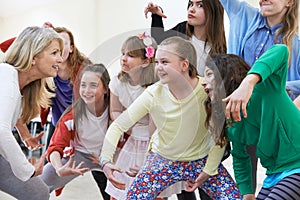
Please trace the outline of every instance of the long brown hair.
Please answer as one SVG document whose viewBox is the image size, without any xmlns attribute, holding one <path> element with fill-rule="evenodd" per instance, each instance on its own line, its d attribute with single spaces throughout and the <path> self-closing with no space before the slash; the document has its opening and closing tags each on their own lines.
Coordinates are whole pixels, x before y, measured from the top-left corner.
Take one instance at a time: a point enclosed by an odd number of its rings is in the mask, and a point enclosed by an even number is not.
<svg viewBox="0 0 300 200">
<path fill-rule="evenodd" d="M 227 136 L 225 133 L 225 129 L 228 124 L 226 124 L 224 111 L 225 109 L 225 104 L 222 99 L 231 94 L 240 84 L 246 75 L 250 68 L 248 64 L 240 57 L 236 55 L 232 54 L 214 54 L 206 60 L 206 66 L 212 70 L 214 75 L 215 86 L 213 90 L 213 103 L 208 96 L 205 102 L 205 107 L 207 115 L 205 122 L 205 126 L 210 129 L 215 140 L 217 145 L 224 146 L 227 142 Z"/>
<path fill-rule="evenodd" d="M 72 53 L 70 53 L 67 61 L 69 66 L 71 66 L 70 71 L 71 69 L 71 73 L 70 75 L 72 84 L 75 82 L 77 74 L 80 68 L 88 58 L 79 51 L 76 46 L 74 41 L 74 37 L 71 31 L 64 27 L 55 27 L 54 30 L 58 33 L 67 33 L 70 39 L 70 44 L 73 48 L 73 49 Z"/>
<path fill-rule="evenodd" d="M 210 53 L 208 54 L 222 53 L 226 53 L 227 51 L 227 47 L 225 35 L 224 20 L 224 10 L 219 0 L 202 0 L 203 8 L 205 13 L 206 21 L 205 27 L 206 39 L 205 43 L 206 42 L 205 46 L 208 43 L 211 47 Z M 192 36 L 194 32 L 194 28 L 193 26 L 186 23 L 187 29 L 186 27 L 186 32 L 187 36 L 191 37 Z"/>
<path fill-rule="evenodd" d="M 107 89 L 107 92 L 104 97 L 105 104 L 108 108 L 109 106 L 109 102 L 110 96 L 109 87 L 110 77 L 108 72 L 106 68 L 103 64 L 93 64 L 86 66 L 82 71 L 79 76 L 79 80 L 81 80 L 82 75 L 86 72 L 93 72 L 98 74 L 101 81 L 105 89 Z M 79 95 L 78 99 L 65 110 L 60 119 L 67 113 L 71 112 L 73 109 L 74 113 L 74 129 L 76 133 L 77 131 L 79 122 L 83 117 L 87 117 L 86 111 L 87 105 Z M 108 114 L 108 120 L 107 125 L 109 125 L 109 121 L 110 119 Z M 56 123 L 59 124 L 59 121 Z"/>
</svg>

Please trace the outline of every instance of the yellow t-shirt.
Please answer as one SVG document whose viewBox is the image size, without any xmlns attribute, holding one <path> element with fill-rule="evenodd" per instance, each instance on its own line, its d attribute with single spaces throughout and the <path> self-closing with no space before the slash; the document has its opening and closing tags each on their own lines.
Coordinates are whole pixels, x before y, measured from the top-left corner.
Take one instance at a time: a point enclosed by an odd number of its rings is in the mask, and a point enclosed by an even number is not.
<svg viewBox="0 0 300 200">
<path fill-rule="evenodd" d="M 217 168 L 220 163 L 225 149 L 214 145 L 211 135 L 205 127 L 204 123 L 206 116 L 204 105 L 204 101 L 207 96 L 201 84 L 201 78 L 198 76 L 199 80 L 197 86 L 189 96 L 181 100 L 176 99 L 169 91 L 168 85 L 157 82 L 157 83 L 147 88 L 130 106 L 130 107 L 112 123 L 107 132 L 102 150 L 101 156 L 103 160 L 111 160 L 120 136 L 125 132 L 141 118 L 149 112 L 157 128 L 151 139 L 149 148 L 152 152 L 157 153 L 163 157 L 175 161 L 193 161 L 208 156 L 207 163 L 203 171 L 212 176 L 217 173 Z"/>
</svg>

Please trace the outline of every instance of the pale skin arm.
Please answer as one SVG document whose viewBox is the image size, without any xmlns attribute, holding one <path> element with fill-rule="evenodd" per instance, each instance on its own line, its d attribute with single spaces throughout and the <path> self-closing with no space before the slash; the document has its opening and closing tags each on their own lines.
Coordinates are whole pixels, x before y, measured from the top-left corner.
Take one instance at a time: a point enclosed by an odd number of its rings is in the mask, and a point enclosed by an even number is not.
<svg viewBox="0 0 300 200">
<path fill-rule="evenodd" d="M 39 144 L 40 139 L 43 137 L 44 133 L 44 132 L 39 133 L 37 136 L 33 137 L 30 133 L 26 125 L 19 119 L 16 124 L 16 126 L 15 126 L 23 142 L 28 149 L 33 151 L 36 150 L 37 150 L 44 146 L 46 144 Z"/>
<path fill-rule="evenodd" d="M 298 108 L 299 110 L 300 108 L 300 94 L 294 101 L 294 103 Z"/>
<path fill-rule="evenodd" d="M 119 100 L 118 96 L 114 95 L 111 91 L 110 96 L 110 117 L 112 121 L 113 121 L 126 110 Z M 131 129 L 130 129 L 126 132 L 129 136 L 131 133 Z"/>
<path fill-rule="evenodd" d="M 153 14 L 156 14 L 164 18 L 167 18 L 167 16 L 163 14 L 162 10 L 160 9 L 158 5 L 154 4 L 153 4 L 151 1 L 147 6 L 144 11 L 145 16 L 147 19 L 147 15 L 149 12 Z"/>
<path fill-rule="evenodd" d="M 53 151 L 50 155 L 50 161 L 53 167 L 55 168 L 57 175 L 61 177 L 66 176 L 74 175 L 79 174 L 77 175 L 82 175 L 90 169 L 88 168 L 82 168 L 82 166 L 84 163 L 85 162 L 80 162 L 76 167 L 76 161 L 73 161 L 73 156 L 70 156 L 70 158 L 66 164 L 64 166 L 62 163 L 61 158 L 59 152 L 55 151 Z"/>
<path fill-rule="evenodd" d="M 243 117 L 246 118 L 247 116 L 246 106 L 252 94 L 255 84 L 259 82 L 261 79 L 259 75 L 257 74 L 248 74 L 243 80 L 239 87 L 230 95 L 224 99 L 222 100 L 227 103 L 226 110 L 225 115 L 226 113 L 226 118 L 228 119 L 232 118 L 235 121 L 239 121 L 241 120 L 241 116 L 240 112 L 242 111 Z"/>
<path fill-rule="evenodd" d="M 110 117 L 112 120 L 113 122 L 125 109 L 121 103 L 120 102 L 118 96 L 117 96 L 111 92 L 110 95 Z"/>
</svg>

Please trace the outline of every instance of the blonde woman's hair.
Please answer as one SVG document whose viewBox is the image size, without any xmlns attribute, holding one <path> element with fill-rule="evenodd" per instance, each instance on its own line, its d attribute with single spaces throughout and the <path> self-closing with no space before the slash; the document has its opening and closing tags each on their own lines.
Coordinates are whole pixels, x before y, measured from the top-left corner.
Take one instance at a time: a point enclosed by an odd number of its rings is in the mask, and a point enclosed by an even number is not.
<svg viewBox="0 0 300 200">
<path fill-rule="evenodd" d="M 289 57 L 289 61 L 290 60 L 292 52 L 292 44 L 294 36 L 298 31 L 298 20 L 299 4 L 299 0 L 290 0 L 292 3 L 288 8 L 282 21 L 283 26 L 275 33 L 275 37 L 274 39 L 275 43 L 280 43 L 280 41 L 278 41 L 278 37 L 282 34 L 282 43 L 286 45 L 287 45 L 288 48 L 290 53 Z"/>
<path fill-rule="evenodd" d="M 35 27 L 28 27 L 22 31 L 6 52 L 4 62 L 5 62 L 13 66 L 19 71 L 25 72 L 30 70 L 32 66 L 32 62 L 35 56 L 42 52 L 44 49 L 48 47 L 53 40 L 57 40 L 59 42 L 61 52 L 63 49 L 63 41 L 59 35 L 53 30 L 49 28 Z M 28 123 L 32 119 L 38 115 L 41 107 L 47 108 L 50 104 L 50 98 L 54 95 L 48 91 L 46 87 L 46 81 L 49 85 L 49 78 L 45 78 L 43 79 L 39 79 L 32 82 L 25 86 L 21 91 L 23 95 L 21 119 L 23 123 Z"/>
<path fill-rule="evenodd" d="M 189 62 L 189 76 L 192 78 L 196 77 L 198 74 L 196 66 L 197 60 L 197 56 L 196 51 L 194 46 L 190 41 L 177 36 L 176 36 L 164 39 L 158 47 L 158 50 L 160 47 L 172 45 L 173 49 L 170 49 L 170 51 L 178 56 L 183 59 L 187 59 Z"/>
</svg>

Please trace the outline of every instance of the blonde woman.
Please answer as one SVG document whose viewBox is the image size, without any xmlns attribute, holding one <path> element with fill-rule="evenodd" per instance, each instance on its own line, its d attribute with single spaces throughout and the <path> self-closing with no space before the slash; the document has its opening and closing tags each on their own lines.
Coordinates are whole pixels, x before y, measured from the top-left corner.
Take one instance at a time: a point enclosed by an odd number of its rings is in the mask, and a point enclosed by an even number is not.
<svg viewBox="0 0 300 200">
<path fill-rule="evenodd" d="M 57 76 L 58 66 L 62 61 L 61 52 L 63 48 L 63 42 L 59 35 L 53 30 L 39 27 L 28 27 L 20 34 L 6 52 L 4 63 L 0 63 L 0 80 L 5 83 L 0 86 L 0 100 L 1 104 L 0 109 L 0 132 L 1 136 L 0 145 L 0 190 L 18 199 L 49 199 L 48 187 L 41 179 L 36 176 L 42 173 L 44 156 L 38 163 L 33 166 L 26 158 L 17 142 L 12 134 L 12 129 L 15 125 L 18 119 L 23 123 L 27 123 L 39 114 L 41 107 L 47 107 L 49 103 L 50 93 L 46 90 L 45 83 L 45 78 Z"/>
</svg>

